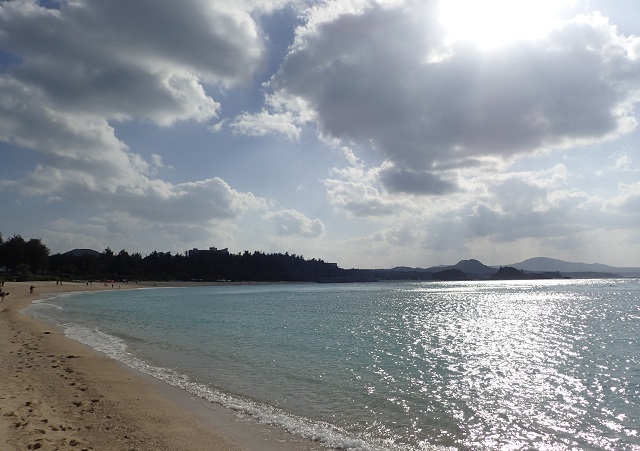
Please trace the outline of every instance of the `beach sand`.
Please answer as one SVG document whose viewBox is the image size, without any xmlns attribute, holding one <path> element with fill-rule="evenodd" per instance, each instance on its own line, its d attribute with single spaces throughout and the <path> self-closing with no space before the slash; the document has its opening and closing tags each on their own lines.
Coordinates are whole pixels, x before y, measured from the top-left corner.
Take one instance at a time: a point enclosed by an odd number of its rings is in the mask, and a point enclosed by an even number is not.
<svg viewBox="0 0 640 451">
<path fill-rule="evenodd" d="M 68 338 L 57 328 L 40 322 L 19 312 L 31 303 L 52 294 L 77 291 L 112 290 L 111 285 L 63 282 L 37 282 L 5 282 L 4 291 L 11 293 L 0 305 L 0 449 L 5 450 L 207 450 L 275 449 L 315 449 L 311 444 L 289 438 L 284 431 L 275 432 L 237 423 L 230 412 L 216 413 L 219 406 L 198 407 L 199 399 L 191 399 L 191 405 L 184 404 L 185 394 L 172 393 L 173 388 L 141 373 L 136 372 L 80 343 Z M 244 440 L 244 429 L 252 429 L 253 438 Z M 125 288 L 139 288 L 145 286 L 128 284 Z M 32 283 L 35 287 L 33 295 L 28 292 Z M 217 415 L 217 426 L 210 420 Z M 164 287 L 172 284 L 157 284 Z"/>
</svg>

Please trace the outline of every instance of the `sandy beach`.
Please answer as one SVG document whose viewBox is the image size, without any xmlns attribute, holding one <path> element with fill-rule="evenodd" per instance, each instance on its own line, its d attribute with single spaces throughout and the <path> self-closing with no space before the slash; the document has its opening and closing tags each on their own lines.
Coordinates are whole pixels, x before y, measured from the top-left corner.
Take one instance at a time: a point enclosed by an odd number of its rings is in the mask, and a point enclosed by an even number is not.
<svg viewBox="0 0 640 451">
<path fill-rule="evenodd" d="M 32 449 L 55 450 L 67 449 L 160 450 L 191 450 L 195 449 L 234 450 L 240 447 L 191 413 L 162 396 L 149 381 L 83 345 L 67 338 L 60 331 L 19 313 L 33 301 L 54 293 L 112 289 L 99 283 L 88 286 L 83 283 L 34 282 L 34 294 L 29 293 L 30 282 L 5 282 L 4 291 L 10 293 L 0 305 L 0 341 L 2 345 L 0 357 L 0 443 L 4 444 L 2 449 Z"/>
<path fill-rule="evenodd" d="M 118 363 L 82 344 L 65 337 L 60 330 L 23 315 L 20 311 L 34 301 L 55 293 L 113 289 L 101 283 L 65 283 L 61 285 L 52 282 L 5 282 L 4 291 L 11 293 L 0 305 L 0 446 L 1 450 L 232 450 L 245 449 L 191 410 L 172 400 L 143 375 L 129 370 Z M 35 287 L 33 295 L 28 292 L 32 283 Z M 127 287 L 131 288 L 145 286 L 141 284 Z"/>
</svg>

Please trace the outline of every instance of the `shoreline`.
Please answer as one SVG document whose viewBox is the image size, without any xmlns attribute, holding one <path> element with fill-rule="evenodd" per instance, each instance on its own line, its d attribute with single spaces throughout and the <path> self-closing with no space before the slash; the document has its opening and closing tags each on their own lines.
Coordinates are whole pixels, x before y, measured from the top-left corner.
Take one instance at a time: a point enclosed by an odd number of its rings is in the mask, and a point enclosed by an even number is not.
<svg viewBox="0 0 640 451">
<path fill-rule="evenodd" d="M 38 449 L 137 450 L 252 450 L 325 449 L 316 444 L 293 436 L 275 427 L 240 418 L 237 414 L 135 370 L 81 343 L 66 337 L 60 329 L 21 313 L 31 302 L 66 293 L 119 290 L 101 283 L 67 282 L 58 286 L 54 280 L 33 282 L 5 282 L 4 291 L 10 293 L 0 306 L 0 441 L 10 450 Z M 141 282 L 120 285 L 120 289 L 127 289 L 224 285 L 229 283 L 178 282 L 174 283 Z M 29 285 L 35 285 L 34 293 L 29 293 Z"/>
</svg>

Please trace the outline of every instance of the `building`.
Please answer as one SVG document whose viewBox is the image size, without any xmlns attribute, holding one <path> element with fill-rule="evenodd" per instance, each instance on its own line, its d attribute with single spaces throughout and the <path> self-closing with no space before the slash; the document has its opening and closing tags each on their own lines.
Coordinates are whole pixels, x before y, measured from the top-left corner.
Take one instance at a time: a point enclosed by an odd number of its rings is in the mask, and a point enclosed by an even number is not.
<svg viewBox="0 0 640 451">
<path fill-rule="evenodd" d="M 222 254 L 226 255 L 229 254 L 228 249 L 229 248 L 219 249 L 215 248 L 217 247 L 211 247 L 207 250 L 201 250 L 197 248 L 193 248 L 193 249 L 188 251 L 188 256 L 191 257 L 199 254 L 206 253 L 218 254 Z"/>
</svg>

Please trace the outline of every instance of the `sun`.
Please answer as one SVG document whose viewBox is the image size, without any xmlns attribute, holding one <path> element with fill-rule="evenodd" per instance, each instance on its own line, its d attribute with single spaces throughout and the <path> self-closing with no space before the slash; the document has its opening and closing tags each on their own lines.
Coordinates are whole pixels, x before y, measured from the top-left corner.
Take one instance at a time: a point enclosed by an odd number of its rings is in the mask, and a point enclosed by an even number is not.
<svg viewBox="0 0 640 451">
<path fill-rule="evenodd" d="M 439 0 L 439 20 L 445 30 L 447 43 L 452 43 L 462 41 L 472 42 L 482 49 L 488 49 L 507 44 L 516 40 L 530 40 L 542 37 L 559 24 L 562 14 L 574 1 L 564 0 Z"/>
</svg>

